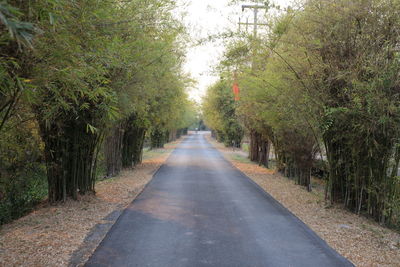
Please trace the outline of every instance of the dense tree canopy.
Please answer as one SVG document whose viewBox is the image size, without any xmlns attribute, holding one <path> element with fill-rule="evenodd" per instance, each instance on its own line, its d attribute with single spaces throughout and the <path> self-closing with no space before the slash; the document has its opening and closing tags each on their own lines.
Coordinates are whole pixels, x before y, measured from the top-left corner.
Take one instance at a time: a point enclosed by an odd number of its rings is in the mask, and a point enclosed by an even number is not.
<svg viewBox="0 0 400 267">
<path fill-rule="evenodd" d="M 94 191 L 99 156 L 104 160 L 108 176 L 116 175 L 123 167 L 132 167 L 141 161 L 141 156 L 146 137 L 157 143 L 158 147 L 184 133 L 196 116 L 192 102 L 188 100 L 186 89 L 192 82 L 182 70 L 186 37 L 183 25 L 174 18 L 172 11 L 175 7 L 174 1 L 163 0 L 107 1 L 88 0 L 70 1 L 28 1 L 11 0 L 0 2 L 0 158 L 0 201 L 4 207 L 10 205 L 10 183 L 17 176 L 24 180 L 28 178 L 19 172 L 30 172 L 26 169 L 29 162 L 42 170 L 41 164 L 45 161 L 48 184 L 48 195 L 51 202 L 64 200 L 68 197 L 77 198 L 78 194 Z M 153 137 L 159 133 L 161 138 Z M 18 124 L 19 132 L 14 128 Z"/>
<path fill-rule="evenodd" d="M 238 123 L 235 112 L 236 106 L 231 91 L 231 80 L 227 79 L 228 80 L 221 80 L 208 89 L 203 105 L 204 105 L 204 118 L 207 125 L 214 130 L 219 141 L 224 142 L 228 146 L 233 146 L 240 147 L 243 134 L 242 126 Z"/>
<path fill-rule="evenodd" d="M 382 223 L 398 224 L 400 219 L 399 140 L 400 134 L 399 75 L 399 23 L 400 1 L 372 0 L 364 1 L 326 0 L 308 0 L 297 10 L 289 9 L 272 19 L 268 17 L 271 24 L 267 34 L 259 34 L 257 39 L 246 34 L 241 34 L 227 46 L 227 50 L 220 69 L 231 73 L 237 69 L 241 94 L 235 114 L 231 117 L 245 127 L 250 139 L 250 159 L 257 161 L 265 161 L 263 142 L 273 144 L 277 162 L 277 168 L 289 176 L 295 177 L 297 182 L 310 189 L 310 177 L 312 169 L 318 164 L 326 173 L 327 184 L 326 198 L 333 202 L 340 202 L 354 212 L 368 214 Z M 219 119 L 223 113 L 217 107 L 208 104 L 204 105 L 205 113 Z M 207 122 L 210 127 L 217 130 L 223 123 L 214 119 Z M 228 93 L 227 98 L 233 100 L 233 95 Z"/>
</svg>

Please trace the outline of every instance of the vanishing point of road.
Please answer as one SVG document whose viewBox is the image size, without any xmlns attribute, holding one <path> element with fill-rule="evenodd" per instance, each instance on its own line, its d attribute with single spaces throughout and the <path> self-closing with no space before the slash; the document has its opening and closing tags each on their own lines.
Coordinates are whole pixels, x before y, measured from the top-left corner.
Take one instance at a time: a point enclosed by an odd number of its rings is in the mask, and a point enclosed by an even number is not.
<svg viewBox="0 0 400 267">
<path fill-rule="evenodd" d="M 143 191 L 122 214 L 86 264 L 86 266 L 152 266 L 156 267 L 235 266 L 354 266 L 330 247 L 302 222 L 227 161 L 223 157 L 205 138 L 202 133 L 187 136 L 158 171 Z"/>
</svg>

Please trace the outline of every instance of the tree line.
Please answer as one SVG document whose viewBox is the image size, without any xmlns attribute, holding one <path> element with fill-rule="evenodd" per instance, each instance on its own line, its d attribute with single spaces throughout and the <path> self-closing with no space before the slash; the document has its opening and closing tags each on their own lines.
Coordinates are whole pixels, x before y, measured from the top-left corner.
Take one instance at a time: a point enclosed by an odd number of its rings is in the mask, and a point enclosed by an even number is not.
<svg viewBox="0 0 400 267">
<path fill-rule="evenodd" d="M 400 0 L 305 0 L 299 8 L 288 8 L 274 16 L 272 12 L 265 14 L 270 26 L 256 38 L 246 33 L 240 33 L 227 43 L 225 54 L 219 65 L 221 79 L 207 91 L 203 107 L 204 116 L 208 126 L 213 129 L 219 139 L 230 145 L 238 142 L 243 136 L 243 131 L 250 138 L 249 151 L 250 159 L 268 167 L 271 148 L 275 152 L 276 168 L 311 191 L 311 176 L 317 169 L 326 181 L 325 198 L 331 203 L 340 203 L 353 212 L 370 216 L 385 225 L 400 226 L 400 181 L 399 172 L 400 150 L 400 47 Z M 232 86 L 235 79 L 241 89 L 239 101 L 234 101 Z M 238 78 L 233 78 L 235 71 Z"/>
<path fill-rule="evenodd" d="M 141 162 L 143 147 L 146 141 L 151 148 L 157 148 L 185 133 L 196 117 L 193 104 L 188 98 L 186 91 L 192 80 L 182 71 L 186 38 L 185 27 L 172 15 L 176 5 L 174 1 L 166 0 L 101 1 L 93 0 L 58 1 L 51 0 L 31 1 L 9 0 L 0 2 L 0 206 L 2 223 L 19 215 L 17 209 L 24 210 L 25 204 L 39 199 L 46 191 L 50 202 L 64 201 L 68 198 L 77 199 L 79 195 L 94 191 L 100 164 L 106 176 L 115 176 L 124 168 L 130 168 Z"/>
</svg>

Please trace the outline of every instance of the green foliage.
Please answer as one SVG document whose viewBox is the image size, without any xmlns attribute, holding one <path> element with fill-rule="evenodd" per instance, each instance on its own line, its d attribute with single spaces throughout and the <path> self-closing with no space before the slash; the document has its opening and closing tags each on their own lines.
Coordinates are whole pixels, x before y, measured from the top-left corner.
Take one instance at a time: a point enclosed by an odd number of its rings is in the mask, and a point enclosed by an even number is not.
<svg viewBox="0 0 400 267">
<path fill-rule="evenodd" d="M 24 170 L 19 170 L 18 176 L 14 176 L 11 178 L 4 179 L 0 176 L 0 192 L 1 196 L 0 203 L 0 225 L 11 221 L 24 215 L 30 211 L 47 196 L 47 182 L 45 169 L 43 165 L 35 164 L 30 164 L 33 166 L 25 166 Z"/>
<path fill-rule="evenodd" d="M 18 18 L 23 15 L 21 11 L 5 1 L 0 3 L 0 23 L 4 25 L 7 30 L 9 34 L 9 38 L 16 41 L 19 47 L 23 45 L 30 48 L 33 48 L 32 43 L 34 34 L 41 31 L 31 23 L 22 21 Z M 3 33 L 2 39 L 7 37 Z"/>
<path fill-rule="evenodd" d="M 23 13 L 18 9 L 4 1 L 0 3 L 0 88 L 0 133 L 5 126 L 7 121 L 14 115 L 14 112 L 18 107 L 21 98 L 28 96 L 29 80 L 24 80 L 24 74 L 20 66 L 20 62 L 16 59 L 17 54 L 22 52 L 22 47 L 27 48 L 32 48 L 32 40 L 35 34 L 41 32 L 32 24 L 21 20 Z"/>
<path fill-rule="evenodd" d="M 243 128 L 239 123 L 235 114 L 236 106 L 233 93 L 232 92 L 231 85 L 232 81 L 226 80 L 220 80 L 208 89 L 205 97 L 203 100 L 203 106 L 204 118 L 206 125 L 217 132 L 217 138 L 227 146 L 231 146 L 240 147 L 243 136 Z"/>
<path fill-rule="evenodd" d="M 398 16 L 399 1 L 357 1 L 353 3 L 338 0 L 330 2 L 309 1 L 305 9 L 294 22 L 296 27 L 292 26 L 284 40 L 296 40 L 296 44 L 290 45 L 291 49 L 287 56 L 293 58 L 290 62 L 296 71 L 298 80 L 303 84 L 303 98 L 308 101 L 309 105 L 314 104 L 313 116 L 317 117 L 316 126 L 321 129 L 319 135 L 324 143 L 330 170 L 328 189 L 328 197 L 333 201 L 343 201 L 348 208 L 358 213 L 365 212 L 382 223 L 394 224 L 400 218 L 391 216 L 395 209 L 388 199 L 398 199 L 392 192 L 397 185 L 393 182 L 397 173 L 396 146 L 400 136 L 398 98 L 398 74 L 399 70 L 397 46 L 397 35 L 393 33 L 400 23 Z M 297 62 L 309 62 L 301 65 Z"/>
<path fill-rule="evenodd" d="M 229 118 L 238 118 L 251 137 L 250 152 L 252 151 L 253 137 L 266 139 L 274 145 L 279 170 L 290 176 L 294 176 L 300 184 L 309 185 L 310 171 L 317 155 L 328 159 L 319 163 L 328 172 L 326 196 L 327 200 L 343 203 L 350 210 L 371 216 L 380 222 L 390 225 L 399 225 L 399 186 L 397 177 L 400 158 L 399 143 L 400 138 L 399 79 L 399 37 L 397 30 L 400 25 L 400 2 L 380 0 L 357 1 L 335 0 L 331 1 L 317 0 L 307 0 L 299 11 L 289 9 L 272 19 L 273 23 L 268 34 L 259 35 L 258 41 L 246 36 L 240 36 L 232 43 L 228 45 L 226 54 L 220 65 L 220 71 L 231 73 L 236 70 L 241 91 L 241 99 L 234 114 Z M 221 132 L 224 120 L 217 105 L 212 105 L 209 96 L 204 105 L 207 122 L 212 129 Z M 256 144 L 256 152 L 260 149 Z"/>
<path fill-rule="evenodd" d="M 194 111 L 185 91 L 191 81 L 182 71 L 183 56 L 184 28 L 173 16 L 174 2 L 169 0 L 129 1 L 122 2 L 89 0 L 71 1 L 57 1 L 51 0 L 22 2 L 12 0 L 0 2 L 0 143 L 4 158 L 12 162 L 12 168 L 0 166 L 1 178 L 6 184 L 16 177 L 18 172 L 24 170 L 24 164 L 16 164 L 24 159 L 23 147 L 27 144 L 7 139 L 13 132 L 10 126 L 28 110 L 33 127 L 32 131 L 42 140 L 37 142 L 38 166 L 46 166 L 49 202 L 63 201 L 68 197 L 77 198 L 77 194 L 94 193 L 94 185 L 98 172 L 95 167 L 99 164 L 106 170 L 111 151 L 121 166 L 130 167 L 141 161 L 143 143 L 146 133 L 158 128 L 165 133 L 182 133 L 193 121 Z M 106 144 L 115 144 L 116 149 L 102 151 L 104 139 L 113 141 Z M 25 192 L 21 185 L 21 195 Z"/>
<path fill-rule="evenodd" d="M 29 120 L 25 122 L 20 119 L 27 120 L 30 114 L 25 110 L 28 116 L 21 118 L 13 117 L 6 126 L 0 139 L 0 174 L 0 224 L 6 223 L 23 215 L 30 211 L 36 204 L 44 199 L 47 194 L 47 182 L 44 165 L 41 160 L 42 147 L 35 123 Z"/>
<path fill-rule="evenodd" d="M 32 41 L 35 34 L 41 32 L 33 24 L 23 21 L 23 13 L 18 9 L 3 0 L 0 4 L 0 224 L 8 222 L 23 215 L 32 209 L 34 205 L 43 200 L 47 193 L 47 182 L 44 170 L 44 166 L 41 161 L 42 146 L 37 129 L 37 125 L 32 119 L 32 113 L 30 108 L 19 104 L 30 96 L 30 81 L 25 79 L 23 69 L 16 56 L 27 48 L 32 48 Z"/>
</svg>

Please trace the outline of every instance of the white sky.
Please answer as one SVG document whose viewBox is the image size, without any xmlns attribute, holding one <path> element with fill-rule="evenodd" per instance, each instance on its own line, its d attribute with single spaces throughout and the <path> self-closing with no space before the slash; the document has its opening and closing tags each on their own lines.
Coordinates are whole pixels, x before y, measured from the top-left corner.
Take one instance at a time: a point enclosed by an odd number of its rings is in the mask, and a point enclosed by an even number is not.
<svg viewBox="0 0 400 267">
<path fill-rule="evenodd" d="M 229 0 L 179 0 L 183 6 L 182 8 L 187 14 L 184 20 L 185 25 L 187 26 L 193 40 L 198 40 L 202 38 L 206 38 L 210 35 L 217 35 L 229 29 L 233 31 L 237 30 L 239 17 L 241 17 L 243 22 L 248 18 L 250 23 L 253 22 L 253 13 L 249 10 L 242 13 L 241 8 L 241 4 L 246 4 L 245 0 L 236 6 L 228 6 Z M 206 42 L 201 45 L 193 46 L 188 48 L 186 63 L 184 67 L 185 71 L 190 73 L 191 77 L 198 82 L 190 93 L 191 98 L 199 102 L 204 94 L 208 86 L 209 86 L 218 79 L 213 73 L 213 69 L 218 63 L 220 57 L 224 49 L 223 40 L 219 39 L 213 42 Z M 273 0 L 272 2 L 283 7 L 287 7 L 293 0 Z"/>
</svg>

